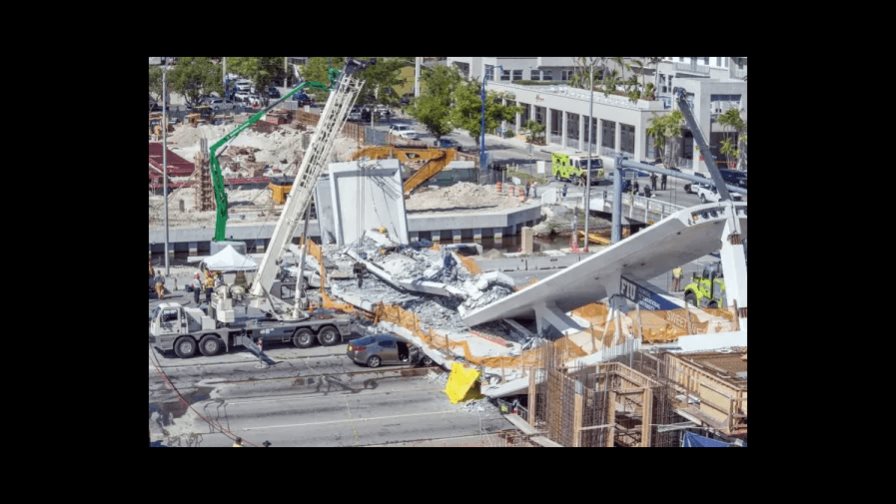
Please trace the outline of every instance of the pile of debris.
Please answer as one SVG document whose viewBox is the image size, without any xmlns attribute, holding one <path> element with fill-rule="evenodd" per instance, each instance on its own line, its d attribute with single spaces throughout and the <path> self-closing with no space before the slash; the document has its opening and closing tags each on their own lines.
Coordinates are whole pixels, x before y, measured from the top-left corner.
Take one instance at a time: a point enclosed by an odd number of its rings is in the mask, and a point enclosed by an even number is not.
<svg viewBox="0 0 896 504">
<path fill-rule="evenodd" d="M 416 212 L 475 211 L 483 209 L 500 209 L 517 208 L 523 204 L 518 197 L 511 196 L 507 193 L 498 193 L 493 186 L 483 186 L 467 182 L 460 182 L 451 186 L 445 187 L 424 187 L 416 190 L 405 203 L 408 212 Z"/>
</svg>

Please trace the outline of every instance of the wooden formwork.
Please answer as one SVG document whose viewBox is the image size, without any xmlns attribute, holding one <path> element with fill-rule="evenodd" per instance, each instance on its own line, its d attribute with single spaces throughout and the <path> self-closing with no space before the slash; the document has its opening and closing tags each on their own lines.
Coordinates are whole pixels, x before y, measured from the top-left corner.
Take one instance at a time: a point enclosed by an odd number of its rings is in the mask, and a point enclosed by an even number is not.
<svg viewBox="0 0 896 504">
<path fill-rule="evenodd" d="M 741 358 L 739 354 L 665 354 L 666 378 L 682 390 L 686 398 L 695 397 L 699 399 L 699 406 L 684 404 L 684 409 L 706 423 L 729 434 L 741 434 L 747 429 L 747 387 L 746 380 L 727 370 L 711 363 L 713 359 L 728 358 Z"/>
</svg>

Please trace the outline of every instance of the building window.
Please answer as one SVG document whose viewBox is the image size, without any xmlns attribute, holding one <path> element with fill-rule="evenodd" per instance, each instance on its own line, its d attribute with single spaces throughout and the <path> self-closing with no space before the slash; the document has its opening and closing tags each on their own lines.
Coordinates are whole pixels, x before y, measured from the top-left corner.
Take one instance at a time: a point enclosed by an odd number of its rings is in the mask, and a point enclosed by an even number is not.
<svg viewBox="0 0 896 504">
<path fill-rule="evenodd" d="M 540 81 L 541 79 L 541 71 L 539 70 L 531 70 L 530 75 L 530 80 L 535 81 Z"/>
<path fill-rule="evenodd" d="M 635 127 L 631 125 L 620 123 L 620 132 L 621 136 L 620 141 L 621 142 L 620 151 L 629 154 L 634 155 L 635 135 Z"/>
<path fill-rule="evenodd" d="M 703 58 L 704 62 L 704 65 L 708 66 L 709 64 L 709 57 L 705 57 Z"/>
<path fill-rule="evenodd" d="M 504 80 L 502 81 L 510 80 L 511 75 L 511 71 L 509 70 L 504 70 L 502 71 L 501 80 Z"/>
<path fill-rule="evenodd" d="M 601 120 L 601 146 L 606 149 L 615 150 L 615 135 L 616 123 L 612 121 Z"/>
<path fill-rule="evenodd" d="M 567 139 L 573 139 L 577 141 L 579 137 L 579 114 L 571 113 L 567 113 Z"/>
<path fill-rule="evenodd" d="M 518 105 L 522 106 L 522 112 L 520 113 L 521 119 L 520 123 L 524 128 L 526 123 L 530 120 L 530 104 L 522 103 L 522 102 Z"/>
<path fill-rule="evenodd" d="M 722 63 L 725 69 L 729 67 L 729 58 L 727 57 L 723 57 L 722 59 Z"/>
<path fill-rule="evenodd" d="M 551 120 L 550 131 L 551 135 L 560 136 L 562 132 L 562 111 L 552 109 L 551 114 Z"/>
<path fill-rule="evenodd" d="M 655 147 L 655 141 L 653 137 L 649 135 L 646 135 L 645 150 L 645 159 L 649 161 L 658 160 L 661 158 Z"/>
<path fill-rule="evenodd" d="M 545 81 L 552 81 L 553 79 L 553 77 L 551 71 L 543 71 L 543 75 L 542 80 Z"/>
<path fill-rule="evenodd" d="M 562 70 L 561 73 L 561 80 L 564 81 L 568 81 L 572 79 L 573 74 L 573 70 Z"/>
<path fill-rule="evenodd" d="M 520 70 L 513 70 L 511 80 L 515 81 L 520 80 L 522 80 L 522 75 L 523 73 L 522 69 L 518 69 Z"/>
<path fill-rule="evenodd" d="M 722 58 L 720 57 L 716 57 L 716 66 L 718 67 L 722 67 L 722 61 L 721 63 Z"/>
<path fill-rule="evenodd" d="M 486 81 L 489 81 L 494 80 L 494 66 L 492 65 L 485 65 L 485 70 L 484 77 Z"/>
</svg>

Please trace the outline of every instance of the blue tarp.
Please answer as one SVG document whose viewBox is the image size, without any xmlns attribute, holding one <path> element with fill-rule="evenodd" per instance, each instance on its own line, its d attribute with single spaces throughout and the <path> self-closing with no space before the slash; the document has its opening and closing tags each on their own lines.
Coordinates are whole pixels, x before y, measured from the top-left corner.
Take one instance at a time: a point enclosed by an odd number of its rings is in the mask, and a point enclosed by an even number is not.
<svg viewBox="0 0 896 504">
<path fill-rule="evenodd" d="M 734 445 L 727 443 L 714 439 L 698 435 L 687 430 L 684 434 L 682 441 L 682 447 L 730 447 Z"/>
</svg>

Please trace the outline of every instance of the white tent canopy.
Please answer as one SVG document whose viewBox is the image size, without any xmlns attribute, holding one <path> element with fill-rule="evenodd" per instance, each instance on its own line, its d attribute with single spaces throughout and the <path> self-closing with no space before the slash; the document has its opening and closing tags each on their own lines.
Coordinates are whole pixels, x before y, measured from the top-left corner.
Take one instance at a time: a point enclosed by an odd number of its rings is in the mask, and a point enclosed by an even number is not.
<svg viewBox="0 0 896 504">
<path fill-rule="evenodd" d="M 229 245 L 217 253 L 207 258 L 203 261 L 208 269 L 215 271 L 252 271 L 257 270 L 258 266 L 252 259 L 241 254 L 235 250 L 232 246 Z"/>
</svg>

